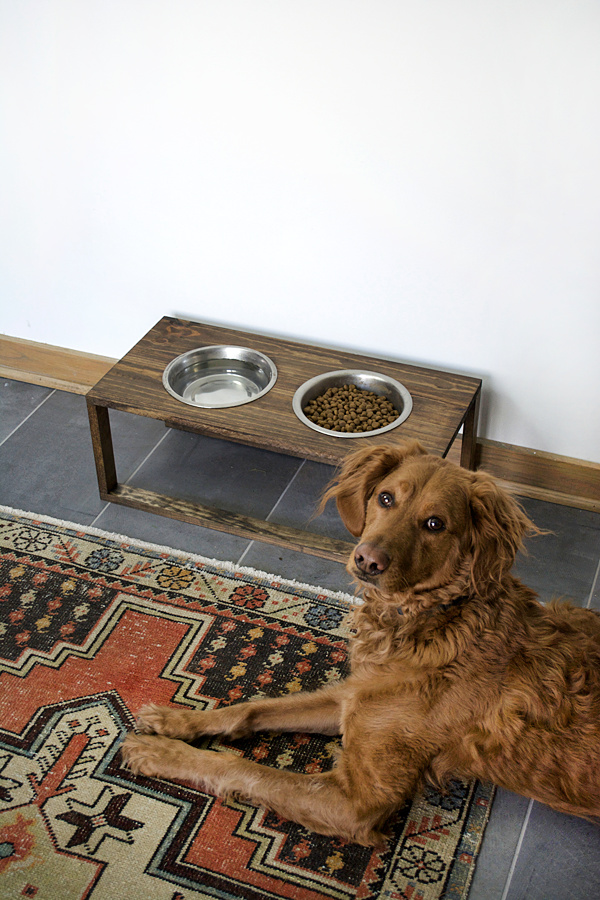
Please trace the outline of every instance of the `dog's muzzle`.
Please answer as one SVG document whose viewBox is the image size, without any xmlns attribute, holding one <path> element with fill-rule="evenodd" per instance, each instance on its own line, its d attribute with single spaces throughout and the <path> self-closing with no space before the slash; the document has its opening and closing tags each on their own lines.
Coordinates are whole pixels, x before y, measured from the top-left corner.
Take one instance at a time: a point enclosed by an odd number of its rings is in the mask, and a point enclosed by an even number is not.
<svg viewBox="0 0 600 900">
<path fill-rule="evenodd" d="M 390 558 L 385 551 L 368 542 L 364 542 L 357 546 L 354 555 L 354 561 L 359 577 L 375 578 L 383 573 L 388 567 L 390 563 Z"/>
</svg>

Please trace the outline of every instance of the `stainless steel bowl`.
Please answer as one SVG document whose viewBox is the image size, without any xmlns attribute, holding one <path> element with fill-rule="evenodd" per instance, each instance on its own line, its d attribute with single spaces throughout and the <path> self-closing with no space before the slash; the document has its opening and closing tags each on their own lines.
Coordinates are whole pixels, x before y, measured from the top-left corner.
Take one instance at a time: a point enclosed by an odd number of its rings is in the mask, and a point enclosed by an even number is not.
<svg viewBox="0 0 600 900">
<path fill-rule="evenodd" d="M 258 351 L 245 347 L 218 345 L 203 347 L 188 351 L 174 359 L 168 364 L 163 373 L 163 385 L 172 396 L 186 404 L 202 408 L 226 408 L 238 406 L 259 399 L 273 387 L 277 378 L 277 368 L 270 358 Z"/>
<path fill-rule="evenodd" d="M 371 437 L 383 434 L 395 428 L 407 419 L 412 410 L 413 403 L 411 395 L 404 385 L 383 374 L 359 370 L 338 370 L 319 375 L 307 381 L 298 388 L 294 395 L 292 404 L 294 412 L 303 423 L 312 429 L 323 434 L 343 438 L 358 438 Z M 371 391 L 387 398 L 399 412 L 397 419 L 384 427 L 366 432 L 340 432 L 324 428 L 311 421 L 303 412 L 304 407 L 312 400 L 324 393 L 329 388 L 343 385 L 354 384 L 359 388 Z"/>
</svg>

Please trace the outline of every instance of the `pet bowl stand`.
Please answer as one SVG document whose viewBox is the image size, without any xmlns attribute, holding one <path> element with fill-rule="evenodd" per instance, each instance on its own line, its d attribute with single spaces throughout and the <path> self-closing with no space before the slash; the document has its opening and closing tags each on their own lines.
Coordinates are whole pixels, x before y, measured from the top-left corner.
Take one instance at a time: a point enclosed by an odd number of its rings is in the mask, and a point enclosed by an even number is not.
<svg viewBox="0 0 600 900">
<path fill-rule="evenodd" d="M 350 451 L 369 444 L 392 443 L 416 438 L 433 454 L 445 457 L 462 426 L 461 465 L 474 469 L 481 379 L 269 337 L 263 335 L 164 317 L 89 391 L 86 397 L 100 494 L 102 499 L 194 524 L 344 562 L 353 544 L 191 502 L 118 482 L 108 409 L 120 410 L 162 421 L 171 427 L 337 466 Z M 384 436 L 351 440 L 318 433 L 301 422 L 291 409 L 295 390 L 308 379 L 325 372 L 339 369 L 359 369 L 381 372 L 403 383 L 413 398 L 413 409 L 407 420 Z M 198 347 L 221 344 L 248 346 L 266 354 L 277 366 L 278 378 L 272 389 L 258 400 L 234 408 L 210 409 L 191 407 L 174 398 L 163 388 L 162 377 L 166 365 L 178 355 Z"/>
</svg>

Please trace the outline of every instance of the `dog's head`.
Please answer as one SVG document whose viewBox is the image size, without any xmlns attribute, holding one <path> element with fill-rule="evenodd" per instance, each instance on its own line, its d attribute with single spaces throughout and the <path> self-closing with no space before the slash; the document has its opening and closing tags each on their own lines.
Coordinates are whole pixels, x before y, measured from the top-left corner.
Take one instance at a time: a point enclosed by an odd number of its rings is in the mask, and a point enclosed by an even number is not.
<svg viewBox="0 0 600 900">
<path fill-rule="evenodd" d="M 337 480 L 326 492 L 324 499 L 335 498 L 341 517 L 349 531 L 360 540 L 348 564 L 348 570 L 362 584 L 375 586 L 379 594 L 403 607 L 408 596 L 430 597 L 429 606 L 464 590 L 482 595 L 488 592 L 490 583 L 499 582 L 512 565 L 525 533 L 534 527 L 519 505 L 488 474 L 472 472 L 428 454 L 417 441 L 402 444 L 367 448 L 351 454 L 343 464 Z"/>
</svg>

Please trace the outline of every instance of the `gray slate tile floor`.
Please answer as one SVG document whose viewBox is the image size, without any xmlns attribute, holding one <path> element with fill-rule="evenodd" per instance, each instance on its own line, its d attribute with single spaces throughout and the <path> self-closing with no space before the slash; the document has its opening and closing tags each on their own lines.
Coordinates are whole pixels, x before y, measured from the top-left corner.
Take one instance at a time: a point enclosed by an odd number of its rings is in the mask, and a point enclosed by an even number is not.
<svg viewBox="0 0 600 900">
<path fill-rule="evenodd" d="M 352 590 L 344 566 L 254 541 L 245 540 L 99 500 L 84 397 L 3 379 L 0 383 L 0 504 L 47 515 L 214 558 L 230 561 L 335 590 Z M 350 540 L 331 503 L 321 517 L 312 520 L 320 493 L 331 476 L 330 467 L 234 444 L 168 430 L 161 423 L 123 413 L 110 413 L 119 480 L 284 523 Z M 600 897 L 600 827 L 559 813 L 500 789 L 496 796 L 470 894 L 470 900 L 585 900 Z M 529 554 L 518 559 L 516 573 L 537 591 L 545 602 L 553 596 L 569 596 L 582 605 L 600 609 L 600 514 L 525 499 L 524 507 L 546 534 L 529 542 Z"/>
</svg>

